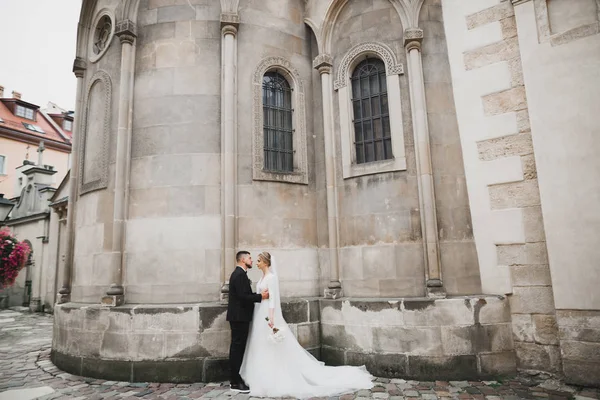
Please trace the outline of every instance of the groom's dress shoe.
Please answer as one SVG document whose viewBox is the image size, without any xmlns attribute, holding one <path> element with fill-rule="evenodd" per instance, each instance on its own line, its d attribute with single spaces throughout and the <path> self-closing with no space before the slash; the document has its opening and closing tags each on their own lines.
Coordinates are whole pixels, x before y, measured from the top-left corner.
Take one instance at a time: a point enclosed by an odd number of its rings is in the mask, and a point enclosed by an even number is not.
<svg viewBox="0 0 600 400">
<path fill-rule="evenodd" d="M 231 384 L 231 391 L 237 392 L 240 393 L 246 393 L 244 394 L 250 393 L 250 388 L 246 385 L 243 383 L 239 383 L 241 384 Z"/>
</svg>

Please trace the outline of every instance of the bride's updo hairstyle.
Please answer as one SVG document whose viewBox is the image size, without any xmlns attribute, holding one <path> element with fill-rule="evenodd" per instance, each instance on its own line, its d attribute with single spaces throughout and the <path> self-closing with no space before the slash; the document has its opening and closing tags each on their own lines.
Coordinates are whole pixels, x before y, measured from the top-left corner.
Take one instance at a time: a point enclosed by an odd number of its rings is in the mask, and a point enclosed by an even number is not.
<svg viewBox="0 0 600 400">
<path fill-rule="evenodd" d="M 264 261 L 270 266 L 271 266 L 271 257 L 270 253 L 266 252 L 262 252 L 257 256 L 259 257 Z"/>
</svg>

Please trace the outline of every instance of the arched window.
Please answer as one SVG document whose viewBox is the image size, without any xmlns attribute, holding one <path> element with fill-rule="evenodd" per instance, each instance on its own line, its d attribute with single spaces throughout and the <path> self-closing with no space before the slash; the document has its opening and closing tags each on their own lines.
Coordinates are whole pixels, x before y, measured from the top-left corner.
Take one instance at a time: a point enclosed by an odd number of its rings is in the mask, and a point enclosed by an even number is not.
<svg viewBox="0 0 600 400">
<path fill-rule="evenodd" d="M 372 58 L 363 61 L 357 65 L 351 77 L 352 87 L 353 120 L 355 135 L 354 139 L 356 155 L 356 163 L 359 164 L 390 159 L 394 158 L 392 150 L 392 144 L 388 104 L 386 74 L 384 62 L 380 59 Z"/>
<path fill-rule="evenodd" d="M 293 136 L 294 132 L 292 124 L 292 90 L 289 83 L 282 75 L 277 72 L 272 71 L 264 74 L 262 87 L 263 91 L 263 100 L 264 170 L 272 172 L 290 173 L 294 171 L 294 162 L 293 158 L 294 150 L 293 146 L 294 140 Z"/>
</svg>

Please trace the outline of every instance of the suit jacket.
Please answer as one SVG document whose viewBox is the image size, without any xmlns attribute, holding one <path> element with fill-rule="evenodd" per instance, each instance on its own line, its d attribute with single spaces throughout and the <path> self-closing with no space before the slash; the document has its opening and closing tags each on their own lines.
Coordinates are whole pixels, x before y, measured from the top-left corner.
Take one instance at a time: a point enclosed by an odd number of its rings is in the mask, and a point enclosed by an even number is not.
<svg viewBox="0 0 600 400">
<path fill-rule="evenodd" d="M 261 294 L 253 293 L 251 287 L 246 271 L 241 267 L 237 266 L 230 276 L 229 285 L 229 295 L 227 315 L 227 321 L 238 322 L 249 322 L 252 320 L 254 308 L 254 303 L 261 302 L 262 298 Z"/>
</svg>

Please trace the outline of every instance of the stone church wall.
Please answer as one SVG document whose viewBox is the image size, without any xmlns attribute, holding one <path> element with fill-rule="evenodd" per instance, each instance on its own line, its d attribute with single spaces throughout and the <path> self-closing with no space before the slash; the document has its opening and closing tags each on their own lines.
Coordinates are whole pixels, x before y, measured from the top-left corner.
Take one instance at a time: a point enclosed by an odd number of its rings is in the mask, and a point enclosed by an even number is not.
<svg viewBox="0 0 600 400">
<path fill-rule="evenodd" d="M 407 157 L 408 171 L 404 171 L 362 176 L 345 179 L 338 175 L 339 210 L 340 216 L 340 272 L 345 296 L 423 296 L 425 287 L 425 273 L 422 259 L 421 226 L 418 208 L 418 193 L 414 162 L 414 157 L 407 78 L 401 74 L 400 79 L 402 99 L 402 110 L 390 110 L 390 114 L 401 113 Z M 401 34 L 403 28 L 398 15 L 389 1 L 368 1 L 364 2 L 348 2 L 341 11 L 334 28 L 332 52 L 334 72 L 352 46 L 368 42 L 376 42 L 388 45 L 396 55 L 399 62 L 406 63 Z M 341 160 L 341 139 L 340 114 L 337 98 L 334 103 L 337 158 Z M 338 171 L 343 169 L 338 162 Z"/>
<path fill-rule="evenodd" d="M 150 303 L 207 301 L 217 299 L 220 288 L 221 219 L 220 196 L 221 165 L 220 160 L 220 6 L 217 1 L 194 5 L 155 1 L 141 3 L 138 18 L 138 32 L 133 103 L 134 108 L 132 146 L 131 183 L 127 232 L 127 265 L 125 277 L 129 301 Z"/>
<path fill-rule="evenodd" d="M 423 30 L 422 57 L 424 81 L 426 94 L 434 184 L 436 196 L 436 207 L 442 271 L 444 286 L 449 295 L 460 295 L 481 293 L 481 282 L 473 232 L 462 151 L 454 101 L 446 35 L 444 29 L 442 8 L 440 0 L 425 0 L 421 9 L 419 25 Z"/>
<path fill-rule="evenodd" d="M 310 41 L 310 31 L 303 22 L 304 2 L 299 0 L 288 1 L 267 0 L 263 1 L 239 1 L 240 25 L 238 39 L 238 159 L 238 232 L 239 248 L 251 250 L 256 254 L 263 250 L 275 252 L 281 278 L 281 290 L 287 296 L 318 296 L 321 292 L 317 231 L 317 174 L 323 173 L 315 165 L 315 147 L 313 89 L 311 82 L 313 72 Z M 288 183 L 279 175 L 261 176 L 257 178 L 256 156 L 254 148 L 264 144 L 257 138 L 262 132 L 262 126 L 257 128 L 256 120 L 264 111 L 259 107 L 257 95 L 262 96 L 262 73 L 275 70 L 285 77 L 292 88 L 293 125 L 294 133 L 304 145 L 295 147 L 294 158 L 306 166 L 306 181 L 298 183 Z"/>
<path fill-rule="evenodd" d="M 111 44 L 101 58 L 94 62 L 87 62 L 87 70 L 83 84 L 84 88 L 82 117 L 78 120 L 80 124 L 79 137 L 83 149 L 78 156 L 82 166 L 79 181 L 77 207 L 75 214 L 75 239 L 72 284 L 72 301 L 95 302 L 105 293 L 112 280 L 111 267 L 117 260 L 111 252 L 112 238 L 113 202 L 117 132 L 117 124 L 121 53 L 118 38 L 113 35 Z M 96 6 L 96 10 L 114 10 L 120 2 L 115 0 L 100 0 Z M 91 54 L 92 40 L 86 47 Z M 93 100 L 89 100 L 91 91 Z"/>
</svg>

